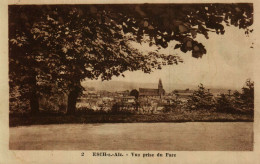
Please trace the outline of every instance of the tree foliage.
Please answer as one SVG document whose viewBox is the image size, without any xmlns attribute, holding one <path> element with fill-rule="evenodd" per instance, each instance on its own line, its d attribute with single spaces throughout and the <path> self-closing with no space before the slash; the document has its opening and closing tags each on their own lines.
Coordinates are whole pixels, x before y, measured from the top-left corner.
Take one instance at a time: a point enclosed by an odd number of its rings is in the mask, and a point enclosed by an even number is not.
<svg viewBox="0 0 260 164">
<path fill-rule="evenodd" d="M 245 84 L 246 85 L 242 88 L 242 92 L 235 91 L 232 95 L 226 94 L 221 94 L 217 99 L 216 103 L 216 107 L 218 111 L 227 112 L 235 112 L 250 113 L 254 113 L 254 82 L 253 82 L 249 79 L 248 79 Z"/>
<path fill-rule="evenodd" d="M 213 109 L 215 106 L 215 101 L 212 93 L 209 92 L 209 90 L 206 90 L 202 83 L 198 86 L 198 90 L 194 91 L 192 95 L 190 96 L 189 97 L 187 104 L 188 108 L 191 109 L 208 109 L 206 110 Z"/>
<path fill-rule="evenodd" d="M 224 34 L 225 32 L 224 25 L 230 26 L 231 25 L 244 29 L 246 34 L 247 34 L 253 30 L 248 28 L 253 24 L 253 8 L 252 4 L 176 4 L 162 4 L 158 5 L 148 4 L 143 4 L 139 5 L 118 6 L 117 12 L 125 11 L 128 15 L 122 21 L 125 25 L 123 26 L 125 32 L 135 34 L 137 42 L 142 42 L 148 34 L 151 45 L 155 44 L 161 47 L 166 48 L 169 42 L 173 40 L 178 42 L 175 47 L 185 53 L 188 51 L 192 51 L 192 56 L 197 58 L 206 53 L 206 49 L 203 44 L 202 44 L 195 39 L 199 33 L 208 39 L 209 37 L 209 32 L 214 32 L 218 34 Z"/>
<path fill-rule="evenodd" d="M 182 61 L 180 57 L 176 55 L 167 55 L 156 52 L 150 52 L 147 54 L 143 54 L 137 49 L 131 46 L 130 42 L 149 42 L 151 46 L 156 45 L 158 49 L 167 47 L 170 41 L 178 41 L 174 49 L 179 49 L 184 53 L 191 51 L 193 57 L 200 57 L 207 52 L 205 47 L 195 39 L 197 35 L 201 34 L 208 38 L 208 32 L 215 32 L 218 34 L 224 34 L 225 30 L 223 24 L 237 26 L 244 29 L 246 34 L 253 31 L 249 29 L 253 22 L 253 8 L 252 4 L 199 4 L 201 5 L 189 4 L 184 5 L 176 4 L 157 4 L 123 5 L 119 4 L 115 5 L 25 5 L 21 6 L 17 5 L 9 6 L 9 62 L 10 92 L 14 86 L 19 86 L 22 94 L 25 98 L 30 99 L 31 109 L 39 108 L 38 97 L 43 94 L 52 93 L 55 86 L 58 91 L 68 93 L 69 97 L 69 107 L 73 111 L 75 107 L 76 99 L 83 89 L 80 82 L 86 78 L 108 80 L 113 76 L 123 75 L 123 72 L 141 70 L 148 74 L 154 69 L 161 69 L 161 65 L 172 64 L 177 64 Z"/>
<path fill-rule="evenodd" d="M 139 92 L 135 89 L 133 89 L 132 91 L 131 89 L 130 96 L 135 96 L 135 97 L 137 100 L 139 96 Z"/>
</svg>

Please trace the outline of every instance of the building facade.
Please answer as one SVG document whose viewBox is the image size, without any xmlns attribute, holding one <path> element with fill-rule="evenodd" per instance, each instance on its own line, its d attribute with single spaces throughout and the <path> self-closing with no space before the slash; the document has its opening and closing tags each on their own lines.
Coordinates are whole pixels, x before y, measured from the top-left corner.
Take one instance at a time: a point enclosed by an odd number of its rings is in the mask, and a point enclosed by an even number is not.
<svg viewBox="0 0 260 164">
<path fill-rule="evenodd" d="M 139 88 L 139 96 L 142 97 L 147 97 L 145 96 L 152 97 L 159 97 L 161 98 L 164 94 L 165 96 L 165 89 L 164 91 L 161 79 L 159 79 L 158 88 L 159 89 L 147 88 Z"/>
</svg>

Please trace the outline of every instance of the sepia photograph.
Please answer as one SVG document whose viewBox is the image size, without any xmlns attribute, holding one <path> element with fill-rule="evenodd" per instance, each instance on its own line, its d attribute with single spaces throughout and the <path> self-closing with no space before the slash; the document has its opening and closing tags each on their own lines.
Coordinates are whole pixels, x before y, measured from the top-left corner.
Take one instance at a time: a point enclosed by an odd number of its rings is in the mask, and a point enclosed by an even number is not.
<svg viewBox="0 0 260 164">
<path fill-rule="evenodd" d="M 253 67 L 255 42 L 254 33 L 254 3 L 163 3 L 96 4 L 8 4 L 8 41 L 9 123 L 9 150 L 92 150 L 103 151 L 107 150 L 122 151 L 254 151 L 254 71 Z"/>
</svg>

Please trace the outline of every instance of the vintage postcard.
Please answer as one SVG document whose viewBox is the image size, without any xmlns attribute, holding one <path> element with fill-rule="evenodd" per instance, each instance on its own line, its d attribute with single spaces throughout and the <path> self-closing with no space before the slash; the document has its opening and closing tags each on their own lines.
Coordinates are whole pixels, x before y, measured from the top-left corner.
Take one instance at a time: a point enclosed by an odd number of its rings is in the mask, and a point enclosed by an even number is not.
<svg viewBox="0 0 260 164">
<path fill-rule="evenodd" d="M 1 61 L 2 65 L 1 72 L 1 125 L 3 150 L 0 151 L 0 163 L 111 163 L 115 162 L 138 163 L 164 162 L 171 163 L 259 163 L 259 96 L 257 92 L 259 78 L 258 65 L 260 61 L 257 55 L 259 32 L 257 18 L 259 11 L 257 2 L 251 1 L 187 1 L 135 1 L 131 2 L 115 1 L 62 1 L 10 1 L 2 4 L 1 27 Z"/>
</svg>

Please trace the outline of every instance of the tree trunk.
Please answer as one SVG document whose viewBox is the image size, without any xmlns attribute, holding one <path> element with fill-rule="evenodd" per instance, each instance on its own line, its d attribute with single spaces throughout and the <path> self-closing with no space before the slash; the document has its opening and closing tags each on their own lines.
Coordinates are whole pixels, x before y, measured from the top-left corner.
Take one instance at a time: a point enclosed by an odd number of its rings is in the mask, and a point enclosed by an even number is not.
<svg viewBox="0 0 260 164">
<path fill-rule="evenodd" d="M 67 112 L 67 114 L 75 114 L 76 109 L 76 105 L 77 99 L 79 95 L 79 91 L 78 93 L 77 89 L 75 89 L 71 91 L 68 96 Z"/>
<path fill-rule="evenodd" d="M 31 88 L 32 86 L 29 100 L 30 101 L 30 105 L 31 113 L 36 114 L 34 113 L 39 113 L 39 101 L 37 93 L 37 87 L 36 74 L 31 80 Z"/>
<path fill-rule="evenodd" d="M 39 113 L 39 102 L 37 94 L 34 92 L 31 94 L 30 101 L 30 103 L 31 113 L 36 114 L 34 113 Z"/>
</svg>

